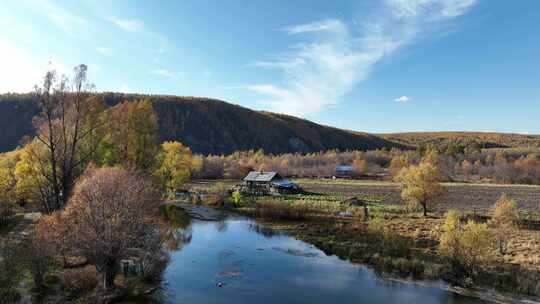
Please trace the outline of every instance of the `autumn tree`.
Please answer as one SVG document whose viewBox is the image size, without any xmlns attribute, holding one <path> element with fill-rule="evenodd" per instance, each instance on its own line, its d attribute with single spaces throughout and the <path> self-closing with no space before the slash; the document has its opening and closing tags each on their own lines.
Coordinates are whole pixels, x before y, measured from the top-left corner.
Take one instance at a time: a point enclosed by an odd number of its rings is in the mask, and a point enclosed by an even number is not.
<svg viewBox="0 0 540 304">
<path fill-rule="evenodd" d="M 352 165 L 354 169 L 356 174 L 360 176 L 366 175 L 368 172 L 368 165 L 366 161 L 362 159 L 355 159 Z"/>
<path fill-rule="evenodd" d="M 459 214 L 454 210 L 450 210 L 446 213 L 444 222 L 442 226 L 443 233 L 441 235 L 439 241 L 439 252 L 444 256 L 448 258 L 455 268 L 459 267 L 459 261 L 462 254 L 460 246 L 461 227 L 460 222 Z"/>
<path fill-rule="evenodd" d="M 12 209 L 16 203 L 17 199 L 15 188 L 16 183 L 15 170 L 16 163 L 19 155 L 19 151 L 14 151 L 12 152 L 0 154 L 0 227 L 5 224 L 11 218 L 12 214 Z"/>
<path fill-rule="evenodd" d="M 439 152 L 435 149 L 428 149 L 422 159 L 422 162 L 428 163 L 434 165 L 432 166 L 437 166 L 439 162 L 440 158 L 440 156 Z"/>
<path fill-rule="evenodd" d="M 55 195 L 54 186 L 50 178 L 51 174 L 51 165 L 49 161 L 49 155 L 46 146 L 41 142 L 36 139 L 34 139 L 23 147 L 20 152 L 20 158 L 16 164 L 14 173 L 16 179 L 15 192 L 19 200 L 31 203 L 41 204 L 43 210 L 48 211 L 54 210 Z"/>
<path fill-rule="evenodd" d="M 390 163 L 389 168 L 390 173 L 394 178 L 401 170 L 402 169 L 408 167 L 410 164 L 407 155 L 396 155 L 398 156 L 393 157 Z"/>
<path fill-rule="evenodd" d="M 460 169 L 461 172 L 465 177 L 467 180 L 473 172 L 474 168 L 473 164 L 471 164 L 471 162 L 467 160 L 463 160 L 459 169 Z"/>
<path fill-rule="evenodd" d="M 179 142 L 173 141 L 169 142 L 164 142 L 161 146 L 161 151 L 158 159 L 158 167 L 154 174 L 158 179 L 162 186 L 166 191 L 173 192 L 181 188 L 184 183 L 190 180 L 190 171 L 192 154 L 190 149 Z"/>
<path fill-rule="evenodd" d="M 155 223 L 159 200 L 158 195 L 148 180 L 132 172 L 119 168 L 89 169 L 81 178 L 75 187 L 73 195 L 65 211 L 65 216 L 70 219 L 70 234 L 72 249 L 82 256 L 86 257 L 90 263 L 94 265 L 103 278 L 103 288 L 109 291 L 114 285 L 114 280 L 119 268 L 119 261 L 126 256 L 130 248 L 139 248 L 144 250 L 145 239 L 160 237 L 154 234 L 158 228 Z"/>
<path fill-rule="evenodd" d="M 70 81 L 64 76 L 57 77 L 56 72 L 52 71 L 47 72 L 41 87 L 36 87 L 36 92 L 40 114 L 34 118 L 34 124 L 36 131 L 36 138 L 46 149 L 46 161 L 35 164 L 40 167 L 38 171 L 43 175 L 42 181 L 48 184 L 52 191 L 51 195 L 40 197 L 48 200 L 42 202 L 44 211 L 49 212 L 62 208 L 69 197 L 75 181 L 82 172 L 85 163 L 92 155 L 93 151 L 86 151 L 82 150 L 82 144 L 92 133 L 92 129 L 98 126 L 85 124 L 86 118 L 97 109 L 96 104 L 90 101 L 89 92 L 93 87 L 87 80 L 87 65 L 79 65 L 74 68 L 74 77 Z M 85 126 L 92 128 L 87 130 Z"/>
<path fill-rule="evenodd" d="M 98 148 L 98 153 L 101 159 L 99 163 L 112 166 L 118 164 L 130 167 L 133 167 L 145 172 L 150 173 L 155 169 L 156 160 L 159 150 L 157 134 L 158 127 L 157 116 L 150 100 L 145 99 L 140 101 L 126 102 L 121 103 L 107 110 L 101 117 L 105 125 L 104 137 Z"/>
<path fill-rule="evenodd" d="M 71 247 L 70 240 L 70 220 L 72 219 L 67 218 L 66 213 L 60 211 L 56 211 L 47 215 L 46 215 L 41 218 L 36 226 L 36 233 L 40 235 L 38 239 L 41 242 L 46 243 L 49 247 L 50 254 L 53 254 L 61 257 L 62 261 L 64 267 L 68 265 L 67 258 Z"/>
<path fill-rule="evenodd" d="M 50 242 L 51 238 L 49 232 L 50 232 L 49 227 L 46 226 L 47 222 L 38 222 L 31 230 L 24 244 L 25 246 L 25 254 L 24 259 L 28 268 L 30 271 L 35 287 L 41 291 L 44 287 L 44 278 L 46 274 L 54 264 L 54 244 Z"/>
<path fill-rule="evenodd" d="M 128 127 L 130 131 L 128 134 L 128 161 L 134 166 L 146 172 L 150 172 L 155 164 L 156 156 L 159 150 L 158 143 L 157 132 L 158 128 L 157 115 L 154 110 L 151 101 L 147 99 L 135 103 L 129 114 L 129 118 Z"/>
<path fill-rule="evenodd" d="M 503 194 L 496 203 L 493 209 L 490 224 L 494 229 L 498 244 L 500 253 L 503 254 L 506 252 L 507 244 L 512 232 L 516 229 L 519 218 L 519 214 L 516 202 L 512 199 L 509 199 L 506 194 Z"/>
<path fill-rule="evenodd" d="M 411 166 L 403 169 L 397 174 L 396 181 L 401 182 L 401 196 L 408 205 L 408 206 L 413 208 L 419 205 L 422 207 L 424 216 L 427 216 L 428 209 L 435 203 L 435 199 L 441 195 L 443 191 L 443 189 L 439 182 L 439 177 L 437 168 L 429 162 L 423 162 L 416 166 Z"/>
</svg>

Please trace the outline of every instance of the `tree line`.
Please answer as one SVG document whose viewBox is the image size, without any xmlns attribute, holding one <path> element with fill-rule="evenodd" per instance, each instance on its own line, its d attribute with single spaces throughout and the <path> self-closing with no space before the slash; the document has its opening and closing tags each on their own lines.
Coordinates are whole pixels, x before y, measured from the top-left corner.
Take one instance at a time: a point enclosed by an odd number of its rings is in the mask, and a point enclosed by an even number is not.
<svg viewBox="0 0 540 304">
<path fill-rule="evenodd" d="M 434 146 L 420 148 L 416 150 L 383 149 L 367 151 L 338 151 L 334 150 L 305 154 L 297 153 L 277 154 L 266 154 L 261 150 L 254 150 L 238 152 L 228 155 L 193 155 L 192 176 L 196 178 L 213 179 L 227 178 L 236 179 L 244 177 L 249 170 L 266 171 L 278 171 L 282 176 L 291 177 L 330 177 L 336 175 L 336 168 L 341 165 L 350 165 L 354 169 L 350 173 L 351 177 L 364 178 L 392 179 L 402 167 L 419 164 L 424 156 L 434 152 L 435 164 L 440 173 L 442 181 L 499 183 L 518 184 L 540 184 L 540 160 L 539 155 L 535 150 L 530 151 L 491 149 L 480 149 L 476 144 L 468 147 L 441 149 Z"/>
</svg>

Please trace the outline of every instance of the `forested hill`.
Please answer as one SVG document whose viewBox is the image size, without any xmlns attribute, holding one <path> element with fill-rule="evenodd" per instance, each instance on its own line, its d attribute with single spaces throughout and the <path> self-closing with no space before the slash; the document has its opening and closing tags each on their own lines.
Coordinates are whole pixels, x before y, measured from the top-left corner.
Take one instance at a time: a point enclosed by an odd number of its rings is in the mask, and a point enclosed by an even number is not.
<svg viewBox="0 0 540 304">
<path fill-rule="evenodd" d="M 122 101 L 148 98 L 152 100 L 159 119 L 159 135 L 161 141 L 176 140 L 188 145 L 194 152 L 206 154 L 228 154 L 238 150 L 261 149 L 268 153 L 299 152 L 312 152 L 333 149 L 345 150 L 356 149 L 368 150 L 370 149 L 400 147 L 401 145 L 370 134 L 348 131 L 321 125 L 291 116 L 255 111 L 239 106 L 213 99 L 193 97 L 185 97 L 112 93 L 98 93 L 110 107 Z M 0 151 L 7 151 L 15 148 L 24 136 L 33 134 L 32 117 L 39 112 L 31 94 L 1 94 L 0 99 Z"/>
<path fill-rule="evenodd" d="M 484 148 L 540 148 L 540 135 L 533 135 L 509 133 L 481 132 L 410 132 L 408 133 L 378 134 L 378 136 L 390 141 L 416 147 L 421 146 L 443 146 L 453 142 L 460 142 L 464 144 L 477 143 Z"/>
</svg>

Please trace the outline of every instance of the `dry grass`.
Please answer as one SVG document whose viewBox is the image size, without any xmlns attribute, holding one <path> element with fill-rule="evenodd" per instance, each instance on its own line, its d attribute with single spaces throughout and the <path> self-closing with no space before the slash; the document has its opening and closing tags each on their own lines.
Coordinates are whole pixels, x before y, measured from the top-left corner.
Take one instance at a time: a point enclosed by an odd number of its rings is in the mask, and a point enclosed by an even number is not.
<svg viewBox="0 0 540 304">
<path fill-rule="evenodd" d="M 313 208 L 307 204 L 303 203 L 298 203 L 290 204 L 282 202 L 272 201 L 258 202 L 253 210 L 254 215 L 257 217 L 273 220 L 304 220 L 313 212 Z"/>
</svg>

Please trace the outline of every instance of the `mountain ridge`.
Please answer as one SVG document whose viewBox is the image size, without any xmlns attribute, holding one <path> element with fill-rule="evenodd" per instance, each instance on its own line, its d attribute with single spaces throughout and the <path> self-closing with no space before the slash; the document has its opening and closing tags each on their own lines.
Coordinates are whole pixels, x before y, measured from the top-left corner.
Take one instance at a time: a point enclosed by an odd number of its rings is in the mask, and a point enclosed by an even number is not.
<svg viewBox="0 0 540 304">
<path fill-rule="evenodd" d="M 111 92 L 96 93 L 109 106 L 113 106 L 123 101 L 130 101 L 147 98 L 152 101 L 158 117 L 160 142 L 177 140 L 189 146 L 195 153 L 210 154 L 227 154 L 243 150 L 262 149 L 267 153 L 274 154 L 292 152 L 307 153 L 334 149 L 341 150 L 369 150 L 383 148 L 408 148 L 404 145 L 388 141 L 371 134 L 344 130 L 288 115 L 254 110 L 213 98 L 161 95 L 128 94 Z M 0 151 L 7 151 L 15 148 L 23 137 L 33 135 L 32 119 L 39 111 L 32 94 L 0 94 L 0 129 L 4 131 L 0 135 Z"/>
<path fill-rule="evenodd" d="M 451 141 L 460 141 L 465 143 L 476 142 L 486 148 L 531 147 L 540 148 L 540 135 L 529 135 L 506 133 L 482 132 L 430 132 L 372 133 L 340 129 L 332 126 L 324 125 L 293 116 L 265 111 L 258 111 L 217 99 L 211 98 L 186 96 L 130 94 L 111 92 L 94 93 L 103 99 L 108 106 L 113 106 L 123 101 L 130 101 L 147 98 L 152 100 L 159 119 L 159 141 L 177 140 L 187 145 L 196 153 L 222 155 L 237 151 L 262 149 L 267 153 L 275 154 L 292 152 L 307 153 L 334 149 L 341 150 L 369 150 L 383 148 L 412 148 L 428 145 L 444 145 Z M 16 148 L 23 137 L 33 135 L 32 119 L 39 111 L 33 94 L 6 93 L 0 96 L 0 153 Z"/>
</svg>

